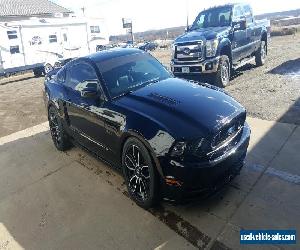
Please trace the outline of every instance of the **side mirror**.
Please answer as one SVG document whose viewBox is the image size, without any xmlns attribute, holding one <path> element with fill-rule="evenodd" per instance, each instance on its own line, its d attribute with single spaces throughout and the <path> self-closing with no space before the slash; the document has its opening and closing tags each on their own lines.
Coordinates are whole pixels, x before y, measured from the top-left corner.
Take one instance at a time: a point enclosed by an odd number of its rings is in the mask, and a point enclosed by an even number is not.
<svg viewBox="0 0 300 250">
<path fill-rule="evenodd" d="M 79 91 L 81 95 L 81 97 L 88 98 L 92 98 L 97 96 L 99 92 L 99 84 L 98 80 L 87 80 L 78 84 L 75 88 L 75 90 Z"/>
<path fill-rule="evenodd" d="M 240 20 L 236 21 L 233 22 L 233 28 L 235 31 L 240 30 L 245 30 L 246 28 L 246 18 L 241 18 Z"/>
</svg>

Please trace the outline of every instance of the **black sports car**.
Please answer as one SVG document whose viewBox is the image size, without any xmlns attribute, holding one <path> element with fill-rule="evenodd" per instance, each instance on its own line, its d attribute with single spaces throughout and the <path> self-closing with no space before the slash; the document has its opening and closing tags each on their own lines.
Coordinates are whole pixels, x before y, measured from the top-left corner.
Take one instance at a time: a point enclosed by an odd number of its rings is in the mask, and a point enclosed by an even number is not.
<svg viewBox="0 0 300 250">
<path fill-rule="evenodd" d="M 130 196 L 139 205 L 146 208 L 155 205 L 161 197 L 171 200 L 181 201 L 199 196 L 225 183 L 238 173 L 244 162 L 249 141 L 250 130 L 246 122 L 246 111 L 240 104 L 223 91 L 216 87 L 175 78 L 152 56 L 138 49 L 112 49 L 73 60 L 61 68 L 54 77 L 46 78 L 44 95 L 52 138 L 57 149 L 66 150 L 74 140 L 113 166 L 122 168 Z"/>
</svg>

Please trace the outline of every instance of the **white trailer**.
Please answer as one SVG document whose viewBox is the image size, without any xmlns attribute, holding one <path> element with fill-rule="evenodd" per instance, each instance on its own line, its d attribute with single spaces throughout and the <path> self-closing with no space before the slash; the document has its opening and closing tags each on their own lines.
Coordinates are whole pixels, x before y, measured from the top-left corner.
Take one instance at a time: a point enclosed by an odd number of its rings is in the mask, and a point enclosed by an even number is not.
<svg viewBox="0 0 300 250">
<path fill-rule="evenodd" d="M 29 20 L 0 23 L 0 75 L 4 75 L 26 70 L 32 70 L 38 76 L 42 75 L 44 70 L 47 72 L 67 59 L 82 56 L 96 52 L 98 47 L 109 44 L 109 37 L 103 19 L 97 18 L 90 19 L 70 17 L 71 18 L 51 18 L 43 19 L 33 18 Z"/>
</svg>

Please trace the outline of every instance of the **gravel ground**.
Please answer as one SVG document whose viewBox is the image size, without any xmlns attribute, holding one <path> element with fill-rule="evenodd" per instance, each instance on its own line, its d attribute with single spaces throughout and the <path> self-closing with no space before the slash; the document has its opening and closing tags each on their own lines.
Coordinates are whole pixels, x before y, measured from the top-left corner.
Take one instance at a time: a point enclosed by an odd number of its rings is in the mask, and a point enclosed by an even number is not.
<svg viewBox="0 0 300 250">
<path fill-rule="evenodd" d="M 255 65 L 249 64 L 238 70 L 233 76 L 230 85 L 224 89 L 228 92 L 247 108 L 249 116 L 265 119 L 290 123 L 300 124 L 300 33 L 295 36 L 290 36 L 276 37 L 272 39 L 269 45 L 267 61 L 265 65 L 261 67 L 255 67 Z M 161 50 L 151 53 L 156 57 L 164 64 L 168 67 L 170 59 L 170 51 L 166 50 Z"/>
<path fill-rule="evenodd" d="M 250 116 L 256 117 L 268 120 L 277 120 L 283 122 L 300 124 L 300 33 L 295 36 L 274 37 L 270 43 L 267 61 L 264 66 L 257 68 L 253 65 L 247 65 L 237 72 L 232 78 L 231 84 L 225 89 L 246 107 Z M 43 78 L 34 78 L 32 73 L 25 73 L 27 74 L 0 79 L 0 137 L 35 125 L 45 121 L 47 118 L 42 98 Z M 168 67 L 170 60 L 170 51 L 161 49 L 151 53 L 156 57 L 164 64 Z"/>
</svg>

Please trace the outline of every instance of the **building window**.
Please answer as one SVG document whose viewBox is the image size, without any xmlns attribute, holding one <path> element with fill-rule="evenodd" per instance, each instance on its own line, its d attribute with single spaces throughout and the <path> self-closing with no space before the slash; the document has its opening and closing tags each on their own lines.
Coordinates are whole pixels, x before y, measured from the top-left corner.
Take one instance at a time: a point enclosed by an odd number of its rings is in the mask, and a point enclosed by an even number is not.
<svg viewBox="0 0 300 250">
<path fill-rule="evenodd" d="M 11 54 L 15 54 L 20 53 L 19 46 L 18 45 L 16 46 L 10 46 L 10 52 Z"/>
<path fill-rule="evenodd" d="M 18 38 L 17 33 L 18 32 L 14 30 L 12 31 L 7 31 L 8 39 L 11 39 L 9 40 L 13 39 L 17 39 Z"/>
<path fill-rule="evenodd" d="M 56 43 L 57 41 L 57 36 L 55 35 L 49 35 L 49 43 Z"/>
<path fill-rule="evenodd" d="M 98 26 L 90 26 L 91 33 L 100 33 L 100 27 Z"/>
</svg>

